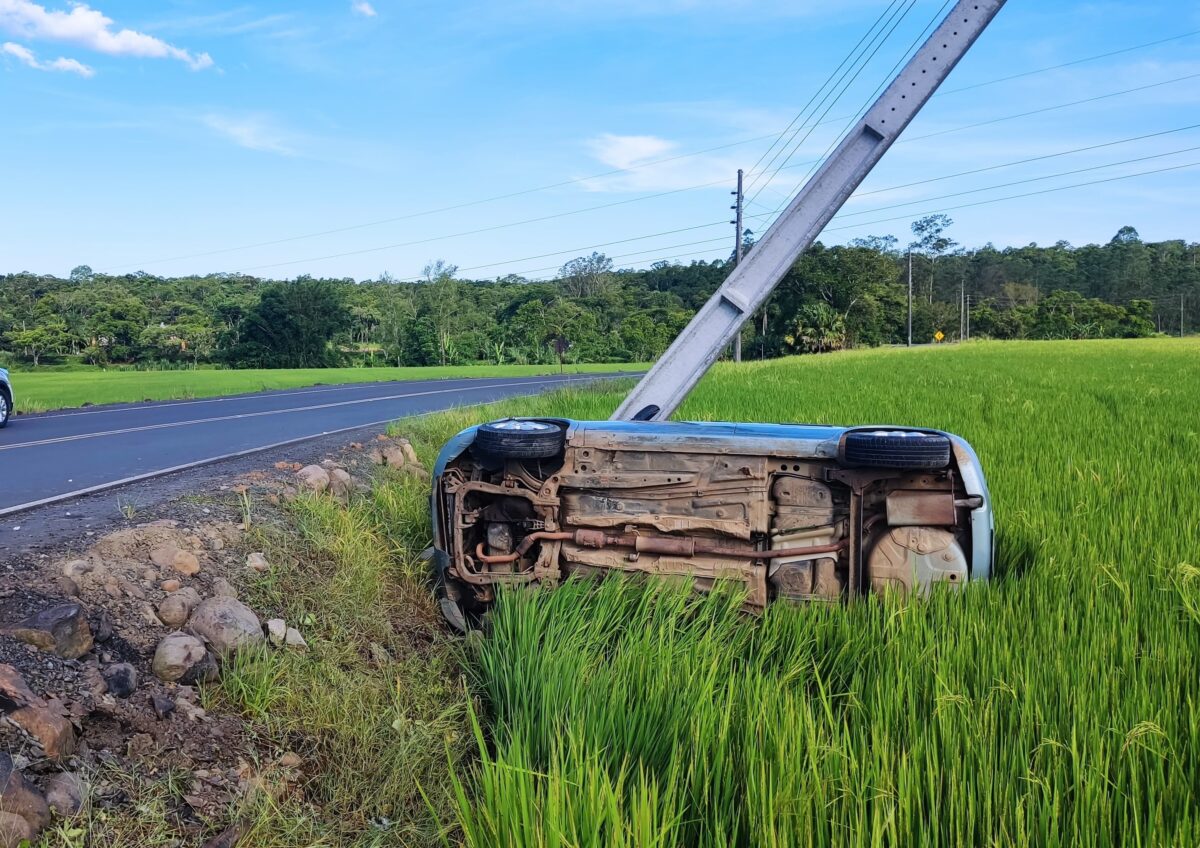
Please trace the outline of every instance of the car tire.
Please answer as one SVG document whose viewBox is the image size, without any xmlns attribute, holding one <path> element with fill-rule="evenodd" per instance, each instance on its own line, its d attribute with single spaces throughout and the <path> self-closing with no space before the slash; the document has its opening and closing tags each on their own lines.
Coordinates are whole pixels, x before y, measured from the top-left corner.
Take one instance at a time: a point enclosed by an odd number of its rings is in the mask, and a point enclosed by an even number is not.
<svg viewBox="0 0 1200 848">
<path fill-rule="evenodd" d="M 565 432 L 562 426 L 554 422 L 523 419 L 507 419 L 481 425 L 477 430 L 473 447 L 476 451 L 487 456 L 506 459 L 537 459 L 553 457 L 561 453 L 565 442 Z"/>
<path fill-rule="evenodd" d="M 940 434 L 898 430 L 865 430 L 848 432 L 843 438 L 841 448 L 841 460 L 844 465 L 855 467 L 868 467 L 902 469 L 940 469 L 949 466 L 951 457 L 951 444 L 948 437 Z"/>
<path fill-rule="evenodd" d="M 4 428 L 7 424 L 12 413 L 12 401 L 8 394 L 4 389 L 0 389 L 0 428 Z"/>
</svg>

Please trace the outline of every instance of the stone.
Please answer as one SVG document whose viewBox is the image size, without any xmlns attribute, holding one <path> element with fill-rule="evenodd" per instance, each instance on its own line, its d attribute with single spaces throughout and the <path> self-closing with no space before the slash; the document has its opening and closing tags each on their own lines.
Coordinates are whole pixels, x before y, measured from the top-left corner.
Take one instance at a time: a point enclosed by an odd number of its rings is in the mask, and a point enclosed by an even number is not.
<svg viewBox="0 0 1200 848">
<path fill-rule="evenodd" d="M 103 670 L 102 675 L 109 692 L 117 697 L 128 698 L 136 689 L 138 681 L 137 670 L 130 663 L 117 663 Z"/>
<path fill-rule="evenodd" d="M 174 570 L 186 576 L 193 576 L 201 571 L 201 567 L 198 557 L 192 552 L 182 550 L 177 552 L 172 562 L 172 566 Z"/>
<path fill-rule="evenodd" d="M 157 609 L 157 617 L 164 624 L 170 627 L 179 628 L 186 622 L 196 604 L 192 603 L 189 598 L 178 592 L 169 595 L 160 603 Z"/>
<path fill-rule="evenodd" d="M 158 693 L 151 693 L 151 700 L 154 711 L 159 720 L 166 720 L 176 710 L 176 702 L 169 697 Z"/>
<path fill-rule="evenodd" d="M 0 751 L 0 812 L 15 816 L 25 822 L 34 835 L 49 824 L 51 816 L 49 808 L 44 798 L 35 786 L 28 782 L 14 764 L 12 759 L 8 753 Z M 19 844 L 19 841 L 10 844 Z"/>
<path fill-rule="evenodd" d="M 41 794 L 33 784 L 26 780 L 6 752 L 0 750 L 0 811 L 12 814 L 23 820 L 36 833 L 50 823 L 50 810 Z"/>
<path fill-rule="evenodd" d="M 155 569 L 148 568 L 143 570 L 142 575 L 142 579 L 147 582 L 152 583 L 158 579 L 159 575 Z"/>
<path fill-rule="evenodd" d="M 38 612 L 15 625 L 2 628 L 5 634 L 67 659 L 77 659 L 92 649 L 94 641 L 84 608 L 79 603 L 66 603 Z"/>
<path fill-rule="evenodd" d="M 62 772 L 49 778 L 46 783 L 46 801 L 51 810 L 60 817 L 71 818 L 82 812 L 87 794 L 86 786 L 80 775 L 69 772 Z"/>
<path fill-rule="evenodd" d="M 268 620 L 267 625 L 267 629 L 268 639 L 271 645 L 278 647 L 283 646 L 286 636 L 287 629 L 286 622 L 282 619 L 277 618 Z"/>
<path fill-rule="evenodd" d="M 6 664 L 0 664 L 0 709 L 9 710 L 32 704 L 40 704 L 45 703 L 28 686 L 22 675 L 13 666 Z"/>
<path fill-rule="evenodd" d="M 378 451 L 381 459 L 381 463 L 395 468 L 401 468 L 406 464 L 407 458 L 400 445 L 390 444 Z"/>
<path fill-rule="evenodd" d="M 214 596 L 237 599 L 238 594 L 235 588 L 225 579 L 220 576 L 213 580 L 212 589 Z"/>
<path fill-rule="evenodd" d="M 355 484 L 353 479 L 349 473 L 341 468 L 334 468 L 329 471 L 330 482 L 329 487 L 331 493 L 338 497 L 345 498 L 349 496 L 355 489 Z"/>
<path fill-rule="evenodd" d="M 286 769 L 295 769 L 302 765 L 303 761 L 301 757 L 297 754 L 289 751 L 283 754 L 278 761 L 279 766 Z"/>
<path fill-rule="evenodd" d="M 87 560 L 79 559 L 67 562 L 62 569 L 64 576 L 78 583 L 83 578 L 87 575 L 92 574 L 95 569 L 94 564 Z"/>
<path fill-rule="evenodd" d="M 399 439 L 397 441 L 404 456 L 407 463 L 415 465 L 420 465 L 420 461 L 415 451 L 410 442 L 406 439 Z"/>
<path fill-rule="evenodd" d="M 60 576 L 55 579 L 55 584 L 60 593 L 66 597 L 78 597 L 80 594 L 80 588 L 76 581 L 71 578 L 64 576 Z"/>
<path fill-rule="evenodd" d="M 180 699 L 175 702 L 178 709 L 189 721 L 195 722 L 206 718 L 206 711 L 201 707 L 185 699 Z"/>
<path fill-rule="evenodd" d="M 295 628 L 288 627 L 285 634 L 284 642 L 287 647 L 299 650 L 307 650 L 308 646 L 300 632 Z"/>
<path fill-rule="evenodd" d="M 102 609 L 92 611 L 89 617 L 89 624 L 91 628 L 94 641 L 98 643 L 104 643 L 110 640 L 114 633 L 112 621 L 107 612 Z"/>
<path fill-rule="evenodd" d="M 154 548 L 150 553 L 150 558 L 153 563 L 161 568 L 172 568 L 175 556 L 180 550 L 177 546 L 168 544 Z"/>
<path fill-rule="evenodd" d="M 308 465 L 298 471 L 296 475 L 302 485 L 306 488 L 316 493 L 324 492 L 329 487 L 330 481 L 329 474 L 325 469 L 318 465 Z"/>
<path fill-rule="evenodd" d="M 16 814 L 0 811 L 0 848 L 17 848 L 31 843 L 37 835 L 35 831 L 24 818 Z"/>
<path fill-rule="evenodd" d="M 259 644 L 264 640 L 261 623 L 253 611 L 235 598 L 215 597 L 203 601 L 194 611 L 189 623 L 190 631 L 206 640 L 217 654 L 223 656 L 239 648 Z"/>
<path fill-rule="evenodd" d="M 270 571 L 270 565 L 265 555 L 261 552 L 249 553 L 246 560 L 246 564 L 249 569 L 260 573 L 264 573 Z"/>
<path fill-rule="evenodd" d="M 411 476 L 423 482 L 427 482 L 431 479 L 428 471 L 419 465 L 406 464 L 400 470 L 405 474 Z"/>
<path fill-rule="evenodd" d="M 75 750 L 75 733 L 70 721 L 57 711 L 43 703 L 42 705 L 32 705 L 23 707 L 8 714 L 7 718 L 40 746 L 46 757 L 58 761 L 70 756 Z"/>
<path fill-rule="evenodd" d="M 183 681 L 195 667 L 203 663 L 208 652 L 203 644 L 198 638 L 176 630 L 164 638 L 157 647 L 153 660 L 152 667 L 155 675 L 160 679 L 167 682 Z"/>
<path fill-rule="evenodd" d="M 178 591 L 181 587 L 180 581 L 175 579 L 166 579 L 160 584 L 160 588 L 165 592 L 170 593 Z"/>
</svg>

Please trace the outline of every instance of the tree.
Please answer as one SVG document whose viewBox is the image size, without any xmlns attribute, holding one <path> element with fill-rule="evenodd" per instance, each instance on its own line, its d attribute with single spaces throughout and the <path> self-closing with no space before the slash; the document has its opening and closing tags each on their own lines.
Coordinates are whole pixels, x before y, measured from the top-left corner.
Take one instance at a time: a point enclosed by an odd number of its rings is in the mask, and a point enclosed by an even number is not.
<svg viewBox="0 0 1200 848">
<path fill-rule="evenodd" d="M 42 355 L 47 352 L 63 350 L 68 341 L 67 325 L 60 319 L 55 318 L 31 328 L 12 331 L 6 335 L 10 343 L 24 355 L 31 360 L 34 367 L 38 367 Z"/>
<path fill-rule="evenodd" d="M 911 224 L 914 239 L 909 248 L 928 259 L 930 264 L 930 272 L 928 292 L 928 302 L 932 304 L 934 299 L 935 270 L 937 258 L 958 244 L 945 235 L 945 230 L 953 224 L 952 218 L 944 214 L 934 214 L 919 219 Z"/>
<path fill-rule="evenodd" d="M 70 278 L 71 282 L 76 283 L 90 282 L 94 279 L 95 274 L 92 268 L 87 265 L 79 265 L 72 269 L 70 273 Z"/>
<path fill-rule="evenodd" d="M 596 296 L 609 284 L 613 265 L 612 260 L 603 254 L 594 251 L 590 256 L 576 258 L 564 264 L 560 271 L 560 279 L 564 290 L 569 296 L 582 298 Z"/>
<path fill-rule="evenodd" d="M 302 278 L 295 282 L 274 284 L 265 288 L 258 303 L 247 314 L 239 326 L 239 342 L 228 354 L 229 361 L 241 367 L 284 368 L 328 367 L 337 363 L 338 355 L 329 345 L 334 335 L 348 325 L 348 319 L 340 292 L 331 283 Z"/>
<path fill-rule="evenodd" d="M 441 365 L 446 366 L 453 357 L 453 332 L 457 325 L 460 317 L 459 286 L 455 278 L 457 267 L 440 259 L 425 266 L 423 273 L 429 292 L 427 307 L 433 321 Z"/>
</svg>

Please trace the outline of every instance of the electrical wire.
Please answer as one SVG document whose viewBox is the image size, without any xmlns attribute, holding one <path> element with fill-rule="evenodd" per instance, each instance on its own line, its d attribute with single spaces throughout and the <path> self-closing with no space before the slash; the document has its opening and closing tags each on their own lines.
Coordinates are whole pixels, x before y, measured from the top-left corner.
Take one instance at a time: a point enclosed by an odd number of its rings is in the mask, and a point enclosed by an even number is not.
<svg viewBox="0 0 1200 848">
<path fill-rule="evenodd" d="M 717 152 L 778 137 L 787 131 L 786 127 L 782 132 L 765 134 L 688 152 L 646 161 L 635 165 L 491 196 L 386 218 L 264 241 L 113 266 L 113 271 L 128 268 L 142 268 L 162 263 L 207 257 L 282 244 L 394 223 L 472 207 L 593 181 L 710 153 Z M 1200 29 L 1116 50 L 1084 57 L 1062 64 L 1033 70 L 936 93 L 935 98 L 1094 61 L 1179 40 L 1200 34 Z M 835 118 L 823 123 L 835 123 L 843 118 Z"/>
</svg>

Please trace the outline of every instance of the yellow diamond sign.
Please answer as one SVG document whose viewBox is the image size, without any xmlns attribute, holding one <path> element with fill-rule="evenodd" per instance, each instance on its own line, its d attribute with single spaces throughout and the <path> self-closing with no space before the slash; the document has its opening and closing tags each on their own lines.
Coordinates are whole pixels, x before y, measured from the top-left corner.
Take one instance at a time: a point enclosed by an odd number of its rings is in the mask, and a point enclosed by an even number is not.
<svg viewBox="0 0 1200 848">
<path fill-rule="evenodd" d="M 939 330 L 935 333 L 934 337 L 937 342 L 940 342 L 944 340 L 945 336 L 943 332 Z"/>
</svg>

